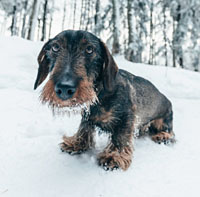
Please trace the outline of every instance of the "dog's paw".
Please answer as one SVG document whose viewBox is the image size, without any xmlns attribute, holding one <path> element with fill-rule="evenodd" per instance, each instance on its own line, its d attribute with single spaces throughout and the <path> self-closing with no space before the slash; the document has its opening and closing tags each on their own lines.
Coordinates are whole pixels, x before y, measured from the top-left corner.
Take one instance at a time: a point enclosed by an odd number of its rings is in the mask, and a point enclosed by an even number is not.
<svg viewBox="0 0 200 197">
<path fill-rule="evenodd" d="M 70 154 L 71 155 L 80 154 L 86 151 L 88 148 L 85 144 L 80 142 L 83 142 L 78 138 L 74 137 L 76 136 L 69 137 L 63 136 L 63 141 L 64 142 L 60 143 L 60 147 L 62 152 L 66 152 Z"/>
<path fill-rule="evenodd" d="M 69 146 L 63 142 L 64 143 L 60 143 L 60 148 L 62 152 L 65 152 L 71 155 L 81 154 L 82 153 L 86 151 L 82 150 L 78 150 L 76 149 L 75 151 L 74 147 L 70 146 Z"/>
<path fill-rule="evenodd" d="M 164 132 L 164 131 L 157 134 L 152 136 L 152 140 L 157 143 L 159 144 L 163 143 L 166 144 L 170 144 L 175 142 L 175 138 L 173 134 L 172 133 Z"/>
<path fill-rule="evenodd" d="M 108 158 L 101 156 L 103 157 L 98 157 L 98 162 L 99 166 L 100 166 L 106 171 L 111 171 L 119 169 L 120 167 L 117 163 L 117 161 L 116 163 L 112 157 L 106 157 Z"/>
<path fill-rule="evenodd" d="M 132 147 L 124 147 L 120 152 L 117 148 L 113 149 L 115 150 L 107 148 L 103 151 L 105 152 L 100 153 L 97 159 L 98 163 L 103 169 L 107 171 L 110 170 L 114 170 L 118 169 L 127 170 L 131 163 L 132 159 Z"/>
</svg>

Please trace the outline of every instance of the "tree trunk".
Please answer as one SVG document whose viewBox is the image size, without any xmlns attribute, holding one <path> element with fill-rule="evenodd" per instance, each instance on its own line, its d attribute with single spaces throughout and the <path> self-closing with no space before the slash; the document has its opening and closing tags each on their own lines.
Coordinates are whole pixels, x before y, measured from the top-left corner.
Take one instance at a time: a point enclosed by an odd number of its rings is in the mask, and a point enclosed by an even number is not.
<svg viewBox="0 0 200 197">
<path fill-rule="evenodd" d="M 100 0 L 96 0 L 95 9 L 95 14 L 94 19 L 95 27 L 94 31 L 95 35 L 99 36 L 100 34 L 100 19 L 101 21 L 100 16 Z"/>
<path fill-rule="evenodd" d="M 182 32 L 180 24 L 181 18 L 181 6 L 179 3 L 177 10 L 178 14 L 177 23 L 177 29 L 179 36 L 175 36 L 178 38 L 176 38 L 177 40 L 177 44 L 181 42 L 179 41 L 183 38 L 181 37 L 179 39 L 180 34 L 181 35 L 181 30 Z M 184 68 L 183 63 L 183 55 L 182 46 L 178 46 L 180 47 L 177 47 L 176 52 L 177 50 L 178 56 L 177 54 L 178 58 L 179 64 L 181 68 Z"/>
<path fill-rule="evenodd" d="M 41 36 L 40 36 L 41 22 L 41 18 L 38 18 L 38 22 L 37 35 L 37 40 L 41 40 L 40 39 Z"/>
<path fill-rule="evenodd" d="M 173 34 L 172 47 L 172 62 L 173 60 L 172 64 L 173 62 L 173 67 L 176 67 L 176 58 L 175 45 L 175 22 L 173 18 Z"/>
<path fill-rule="evenodd" d="M 184 38 L 184 33 L 182 31 L 182 27 L 183 29 L 181 22 L 181 6 L 179 3 L 176 10 L 177 11 L 177 15 L 173 17 L 174 22 L 173 27 L 173 52 L 174 54 L 173 65 L 175 68 L 175 61 L 177 61 L 180 67 L 183 68 L 184 68 L 183 61 L 183 56 L 182 41 Z M 176 26 L 175 24 L 176 21 Z"/>
<path fill-rule="evenodd" d="M 86 17 L 87 11 L 87 7 L 88 3 L 87 5 L 87 0 L 83 0 L 83 13 L 82 11 L 83 15 L 82 20 L 82 25 L 81 29 L 84 30 L 82 29 L 86 29 L 86 25 L 85 22 L 87 18 Z"/>
<path fill-rule="evenodd" d="M 133 40 L 134 36 L 134 25 L 135 27 L 133 17 L 134 17 L 133 10 L 134 12 L 133 5 L 134 0 L 128 0 L 127 3 L 127 14 L 128 30 L 128 49 L 126 51 L 126 59 L 133 62 L 134 60 L 134 51 L 133 46 L 134 38 Z"/>
<path fill-rule="evenodd" d="M 164 44 L 164 50 L 165 62 L 165 66 L 168 66 L 168 61 L 167 46 L 167 35 L 166 20 L 166 6 L 164 3 L 163 8 L 163 17 L 164 19 L 163 24 L 164 22 L 163 27 L 164 25 L 163 30 Z"/>
<path fill-rule="evenodd" d="M 76 0 L 74 0 L 74 7 L 73 20 L 73 29 L 75 29 L 75 25 L 76 19 L 75 21 L 76 17 Z"/>
<path fill-rule="evenodd" d="M 151 0 L 150 7 L 150 42 L 149 57 L 149 62 L 147 63 L 152 64 L 153 64 L 153 47 L 154 49 L 153 44 L 153 0 Z"/>
<path fill-rule="evenodd" d="M 92 1 L 88 0 L 87 3 L 87 7 L 86 5 L 87 9 L 87 23 L 85 29 L 87 32 L 89 30 L 90 20 L 90 5 L 91 7 L 90 2 Z"/>
<path fill-rule="evenodd" d="M 64 30 L 65 26 L 66 12 L 66 0 L 64 0 L 64 4 L 63 13 L 62 26 L 62 32 Z"/>
<path fill-rule="evenodd" d="M 32 10 L 29 23 L 29 28 L 28 35 L 27 39 L 32 40 L 34 39 L 35 30 L 37 21 L 38 14 L 40 2 L 40 0 L 34 0 L 32 8 Z"/>
<path fill-rule="evenodd" d="M 49 29 L 48 39 L 50 39 L 51 35 L 52 25 L 53 20 L 54 6 L 55 1 L 53 0 L 52 3 L 52 10 L 50 14 L 50 18 Z"/>
<path fill-rule="evenodd" d="M 79 29 L 83 28 L 82 27 L 82 22 L 83 14 L 83 10 L 84 0 L 81 0 L 81 5 L 80 18 Z"/>
<path fill-rule="evenodd" d="M 24 13 L 22 26 L 21 35 L 22 38 L 25 38 L 26 34 L 26 26 L 25 28 L 26 24 L 27 10 L 28 4 L 28 0 L 26 0 L 24 3 Z"/>
<path fill-rule="evenodd" d="M 11 29 L 11 35 L 14 36 L 12 35 L 17 35 L 17 28 L 16 30 L 17 26 L 16 28 L 17 19 L 16 16 L 17 18 L 16 13 L 16 5 L 14 5 L 13 8 L 12 17 L 12 21 L 10 29 Z"/>
<path fill-rule="evenodd" d="M 113 8 L 112 14 L 113 30 L 113 38 L 112 53 L 115 54 L 119 54 L 120 50 L 119 39 L 119 19 L 120 21 L 119 14 L 119 1 L 117 0 L 112 0 L 112 4 Z"/>
<path fill-rule="evenodd" d="M 43 19 L 42 18 L 43 23 L 42 30 L 42 34 L 41 41 L 44 41 L 46 38 L 46 20 L 47 10 L 48 4 L 48 0 L 45 0 L 44 4 Z"/>
</svg>

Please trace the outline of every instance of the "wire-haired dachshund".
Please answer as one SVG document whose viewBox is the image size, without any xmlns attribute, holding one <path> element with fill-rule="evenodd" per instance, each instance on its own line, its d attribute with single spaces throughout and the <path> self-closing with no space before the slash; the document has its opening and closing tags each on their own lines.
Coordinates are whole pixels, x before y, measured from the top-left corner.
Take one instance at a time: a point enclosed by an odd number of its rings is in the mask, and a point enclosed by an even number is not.
<svg viewBox="0 0 200 197">
<path fill-rule="evenodd" d="M 172 123 L 173 119 L 172 104 L 152 83 L 145 79 L 134 75 L 122 69 L 118 69 L 117 65 L 105 44 L 98 38 L 89 32 L 81 31 L 68 30 L 62 32 L 46 43 L 43 47 L 38 57 L 39 68 L 34 87 L 35 90 L 46 78 L 49 73 L 49 78 L 43 89 L 40 97 L 42 102 L 47 104 L 52 107 L 54 113 L 81 109 L 82 119 L 77 133 L 71 137 L 64 136 L 61 145 L 61 150 L 73 154 L 79 154 L 86 151 L 94 146 L 94 132 L 97 127 L 110 134 L 110 142 L 101 154 L 99 154 L 97 160 L 99 165 L 108 170 L 119 168 L 126 170 L 130 165 L 132 160 L 133 148 L 132 142 L 134 135 L 140 136 L 144 134 L 149 134 L 154 141 L 159 143 L 175 142 Z"/>
</svg>

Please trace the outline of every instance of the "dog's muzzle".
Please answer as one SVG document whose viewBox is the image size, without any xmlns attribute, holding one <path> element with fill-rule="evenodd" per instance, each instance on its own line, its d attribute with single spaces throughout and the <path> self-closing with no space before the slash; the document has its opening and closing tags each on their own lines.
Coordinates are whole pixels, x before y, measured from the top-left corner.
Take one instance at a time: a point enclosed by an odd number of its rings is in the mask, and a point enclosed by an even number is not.
<svg viewBox="0 0 200 197">
<path fill-rule="evenodd" d="M 56 95 L 62 100 L 66 100 L 72 98 L 76 91 L 76 85 L 75 81 L 71 80 L 64 80 L 62 81 L 58 81 L 60 82 L 56 83 L 55 88 Z"/>
</svg>

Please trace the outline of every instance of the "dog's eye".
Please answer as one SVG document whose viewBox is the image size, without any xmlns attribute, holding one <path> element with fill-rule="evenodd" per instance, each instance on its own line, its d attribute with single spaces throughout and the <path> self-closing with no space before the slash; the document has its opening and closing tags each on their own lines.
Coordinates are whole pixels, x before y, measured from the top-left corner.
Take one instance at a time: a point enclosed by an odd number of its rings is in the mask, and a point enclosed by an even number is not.
<svg viewBox="0 0 200 197">
<path fill-rule="evenodd" d="M 57 52 L 60 50 L 60 46 L 56 43 L 54 45 L 53 43 L 52 50 L 52 51 Z"/>
<path fill-rule="evenodd" d="M 93 47 L 92 46 L 88 46 L 85 51 L 87 52 L 85 53 L 92 54 L 93 52 Z"/>
</svg>

